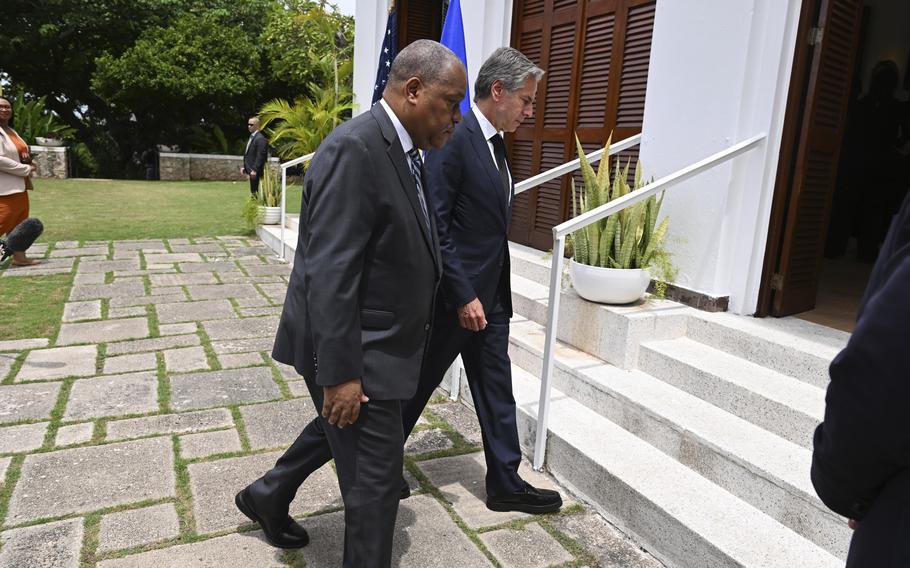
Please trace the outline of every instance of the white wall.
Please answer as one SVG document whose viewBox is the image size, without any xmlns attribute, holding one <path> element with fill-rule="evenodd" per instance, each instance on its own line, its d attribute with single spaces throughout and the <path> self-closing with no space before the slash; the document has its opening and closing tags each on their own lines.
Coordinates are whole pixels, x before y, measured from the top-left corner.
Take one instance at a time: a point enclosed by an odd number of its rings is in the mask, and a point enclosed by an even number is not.
<svg viewBox="0 0 910 568">
<path fill-rule="evenodd" d="M 801 0 L 702 0 L 695 2 L 660 1 L 657 5 L 640 159 L 647 175 L 659 178 L 760 132 L 770 134 L 764 145 L 726 165 L 720 166 L 668 191 L 662 212 L 670 216 L 670 247 L 680 271 L 677 283 L 687 288 L 717 296 L 730 295 L 732 312 L 753 313 L 756 306 L 776 171 L 777 159 Z"/>
<path fill-rule="evenodd" d="M 485 58 L 496 48 L 510 43 L 511 29 L 512 0 L 461 0 L 462 16 L 464 22 L 469 81 L 473 97 L 473 84 L 480 66 Z M 389 0 L 357 0 L 355 22 L 354 76 L 355 114 L 368 109 L 371 102 L 377 67 L 380 47 L 385 29 Z"/>
</svg>

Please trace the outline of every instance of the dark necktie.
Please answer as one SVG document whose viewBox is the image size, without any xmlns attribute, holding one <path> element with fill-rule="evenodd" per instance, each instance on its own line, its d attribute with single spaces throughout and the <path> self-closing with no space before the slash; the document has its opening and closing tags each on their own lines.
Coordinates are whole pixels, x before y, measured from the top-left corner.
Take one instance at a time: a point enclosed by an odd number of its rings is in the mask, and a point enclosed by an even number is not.
<svg viewBox="0 0 910 568">
<path fill-rule="evenodd" d="M 504 194 L 506 204 L 510 203 L 511 190 L 511 186 L 506 159 L 506 150 L 504 141 L 501 135 L 497 133 L 489 139 L 492 144 Z"/>
<path fill-rule="evenodd" d="M 417 147 L 411 149 L 408 153 L 410 169 L 416 185 L 418 200 L 420 204 L 428 232 L 430 235 L 430 223 L 428 213 L 427 205 L 422 187 L 422 178 L 423 162 Z"/>
</svg>

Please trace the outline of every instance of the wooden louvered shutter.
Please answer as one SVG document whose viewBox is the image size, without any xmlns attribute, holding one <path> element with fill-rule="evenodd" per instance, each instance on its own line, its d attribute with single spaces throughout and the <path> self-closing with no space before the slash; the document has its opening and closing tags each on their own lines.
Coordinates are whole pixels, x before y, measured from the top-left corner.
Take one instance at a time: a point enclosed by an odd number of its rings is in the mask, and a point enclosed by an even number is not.
<svg viewBox="0 0 910 568">
<path fill-rule="evenodd" d="M 399 49 L 403 48 L 414 41 L 421 39 L 431 39 L 439 42 L 442 30 L 443 4 L 442 0 L 397 0 L 399 35 Z"/>
<path fill-rule="evenodd" d="M 773 315 L 784 316 L 814 308 L 825 239 L 833 194 L 858 39 L 863 5 L 862 0 L 821 0 L 817 27 L 819 31 L 811 56 L 806 103 L 800 127 L 798 148 L 790 180 L 789 198 L 777 276 L 777 286 L 772 305 Z"/>
<path fill-rule="evenodd" d="M 586 149 L 601 147 L 612 131 L 614 140 L 620 140 L 640 132 L 643 113 L 656 0 L 528 0 L 516 5 L 512 44 L 547 71 L 539 90 L 535 116 L 525 122 L 512 138 L 511 156 L 513 163 L 521 163 L 528 171 L 516 167 L 515 178 L 520 180 L 570 160 L 576 156 L 575 137 L 576 133 Z M 510 239 L 546 250 L 552 245 L 551 227 L 571 216 L 570 184 L 567 177 L 547 183 L 518 197 L 514 205 Z M 623 154 L 620 159 L 636 161 L 638 152 L 637 147 Z"/>
</svg>

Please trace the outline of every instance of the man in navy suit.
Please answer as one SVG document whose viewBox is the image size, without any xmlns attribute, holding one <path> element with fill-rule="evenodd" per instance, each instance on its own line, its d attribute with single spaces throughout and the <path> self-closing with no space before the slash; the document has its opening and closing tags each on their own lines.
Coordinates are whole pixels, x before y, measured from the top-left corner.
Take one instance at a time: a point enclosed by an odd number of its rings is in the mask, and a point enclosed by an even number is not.
<svg viewBox="0 0 910 568">
<path fill-rule="evenodd" d="M 487 467 L 486 484 L 488 509 L 540 513 L 557 511 L 563 503 L 558 492 L 535 488 L 518 477 L 521 458 L 508 352 L 509 320 L 512 315 L 509 253 L 507 237 L 514 187 L 501 132 L 512 132 L 532 113 L 538 82 L 544 72 L 514 48 L 499 48 L 481 65 L 475 85 L 475 105 L 464 117 L 447 145 L 427 155 L 428 189 L 436 215 L 443 266 L 441 293 L 437 300 L 433 328 L 416 395 L 401 408 L 405 435 L 411 432 L 433 392 L 458 354 L 462 355 L 482 434 Z M 406 482 L 402 487 L 402 497 L 409 495 Z"/>
<path fill-rule="evenodd" d="M 251 194 L 255 197 L 258 192 L 259 182 L 263 173 L 267 159 L 268 153 L 268 142 L 263 134 L 259 131 L 259 118 L 254 116 L 249 118 L 247 122 L 248 129 L 251 133 L 247 143 L 243 159 L 243 166 L 240 174 L 249 176 Z"/>
<path fill-rule="evenodd" d="M 910 430 L 908 426 L 908 403 L 910 399 L 910 247 L 910 198 L 908 194 L 894 221 L 879 254 L 861 303 L 854 331 L 848 343 L 831 364 L 824 421 L 815 432 L 811 478 L 820 499 L 833 511 L 850 519 L 850 526 L 855 528 L 847 560 L 847 567 L 897 568 L 910 566 Z"/>
</svg>

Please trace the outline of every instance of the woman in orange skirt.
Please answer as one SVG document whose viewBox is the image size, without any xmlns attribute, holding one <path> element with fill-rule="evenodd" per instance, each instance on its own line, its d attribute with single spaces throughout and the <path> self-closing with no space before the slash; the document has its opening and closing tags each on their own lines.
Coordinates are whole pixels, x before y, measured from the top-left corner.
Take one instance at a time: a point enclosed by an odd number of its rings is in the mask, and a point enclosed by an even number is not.
<svg viewBox="0 0 910 568">
<path fill-rule="evenodd" d="M 29 212 L 29 201 L 27 191 L 31 185 L 30 177 L 37 167 L 32 163 L 28 146 L 12 127 L 13 112 L 11 102 L 7 99 L 0 96 L 0 236 L 7 234 L 27 217 Z M 23 266 L 38 264 L 38 260 L 30 259 L 21 251 L 15 251 L 13 255 L 12 266 Z"/>
</svg>

